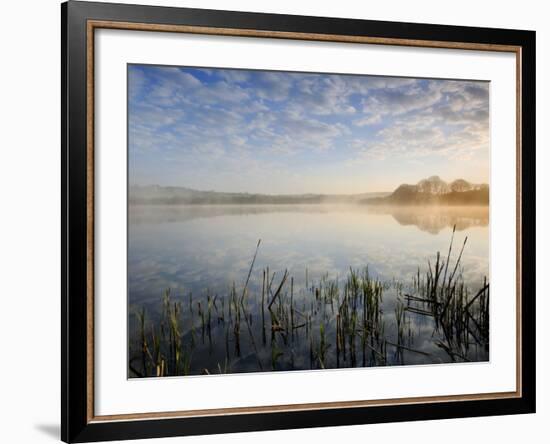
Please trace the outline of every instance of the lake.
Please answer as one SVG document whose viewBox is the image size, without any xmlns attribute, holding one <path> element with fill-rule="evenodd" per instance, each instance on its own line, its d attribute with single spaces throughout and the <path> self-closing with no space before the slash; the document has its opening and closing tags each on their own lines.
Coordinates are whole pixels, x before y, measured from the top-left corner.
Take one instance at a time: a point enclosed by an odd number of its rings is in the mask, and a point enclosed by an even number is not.
<svg viewBox="0 0 550 444">
<path fill-rule="evenodd" d="M 194 205 L 184 206 L 136 205 L 129 207 L 128 261 L 129 343 L 129 377 L 285 370 L 298 370 L 382 365 L 427 364 L 488 360 L 488 329 L 489 267 L 489 207 L 383 207 L 363 205 Z M 454 239 L 449 264 L 444 267 L 454 230 Z"/>
</svg>

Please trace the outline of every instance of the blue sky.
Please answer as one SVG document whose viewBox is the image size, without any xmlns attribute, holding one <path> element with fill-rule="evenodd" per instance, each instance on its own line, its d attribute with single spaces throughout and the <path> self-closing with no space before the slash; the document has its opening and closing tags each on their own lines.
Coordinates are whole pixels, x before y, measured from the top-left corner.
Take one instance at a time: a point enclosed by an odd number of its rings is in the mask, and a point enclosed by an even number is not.
<svg viewBox="0 0 550 444">
<path fill-rule="evenodd" d="M 415 79 L 388 77 L 195 68 L 128 65 L 129 133 L 129 172 L 131 184 L 183 186 L 203 190 L 269 193 L 355 193 L 392 190 L 402 183 L 415 183 L 428 176 L 437 175 L 448 181 L 461 178 L 475 182 L 489 182 L 489 84 L 485 82 Z"/>
</svg>

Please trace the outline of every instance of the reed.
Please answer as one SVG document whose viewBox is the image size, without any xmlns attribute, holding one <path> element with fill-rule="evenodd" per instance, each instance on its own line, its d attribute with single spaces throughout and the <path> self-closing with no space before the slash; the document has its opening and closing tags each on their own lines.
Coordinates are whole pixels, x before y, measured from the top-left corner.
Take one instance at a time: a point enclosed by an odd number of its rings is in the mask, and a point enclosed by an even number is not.
<svg viewBox="0 0 550 444">
<path fill-rule="evenodd" d="M 254 270 L 261 242 L 257 243 L 247 275 L 239 287 L 234 281 L 226 293 L 213 293 L 208 289 L 201 295 L 194 294 L 176 295 L 172 289 L 166 289 L 161 297 L 160 314 L 151 306 L 151 315 L 147 315 L 145 307 L 140 307 L 135 313 L 137 333 L 130 342 L 129 372 L 132 377 L 165 376 L 253 371 L 312 368 L 316 369 L 346 367 L 466 361 L 487 359 L 489 347 L 489 284 L 485 278 L 477 289 L 471 289 L 465 282 L 462 262 L 468 239 L 464 237 L 457 255 L 453 252 L 457 228 L 453 228 L 449 245 L 444 255 L 437 251 L 433 260 L 428 260 L 424 272 L 419 265 L 408 284 L 400 280 L 382 281 L 371 274 L 368 267 L 360 269 L 349 268 L 345 276 L 332 279 L 325 273 L 316 281 L 306 267 L 303 285 L 286 269 L 279 273 L 268 269 Z M 416 343 L 426 325 L 432 329 L 432 333 Z M 196 339 L 196 328 L 201 330 L 201 342 Z M 242 325 L 246 335 L 241 335 Z"/>
</svg>

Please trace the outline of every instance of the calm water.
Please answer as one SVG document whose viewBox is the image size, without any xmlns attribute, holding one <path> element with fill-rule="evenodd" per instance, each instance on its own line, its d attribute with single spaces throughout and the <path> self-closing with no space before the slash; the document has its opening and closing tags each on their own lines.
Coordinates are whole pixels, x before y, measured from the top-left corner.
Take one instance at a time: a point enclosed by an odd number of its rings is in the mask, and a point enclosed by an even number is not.
<svg viewBox="0 0 550 444">
<path fill-rule="evenodd" d="M 434 320 L 411 311 L 405 314 L 406 344 L 402 347 L 368 345 L 362 335 L 367 333 L 357 326 L 357 343 L 350 341 L 346 358 L 337 353 L 336 315 L 343 296 L 329 304 L 315 300 L 315 287 L 333 280 L 341 291 L 351 268 L 359 271 L 368 265 L 369 276 L 384 283 L 380 314 L 384 334 L 391 344 L 404 339 L 398 337 L 395 309 L 397 298 L 403 299 L 419 270 L 422 275 L 428 270 L 428 260 L 433 266 L 438 250 L 446 258 L 454 225 L 456 230 L 450 268 L 454 265 L 465 237 L 468 237 L 458 270 L 470 296 L 482 287 L 484 277 L 489 278 L 489 250 L 488 209 L 484 207 L 435 209 L 417 208 L 380 208 L 364 206 L 281 205 L 225 206 L 134 206 L 129 209 L 128 265 L 130 358 L 142 377 L 151 372 L 143 368 L 141 336 L 137 312 L 146 309 L 146 335 L 155 325 L 157 337 L 166 325 L 162 325 L 162 295 L 169 287 L 172 301 L 181 303 L 179 326 L 182 346 L 189 356 L 187 368 L 189 374 L 211 373 L 345 367 L 368 365 L 415 364 L 450 362 L 458 360 L 434 342 Z M 292 276 L 294 317 L 291 326 L 282 332 L 272 329 L 273 318 L 260 320 L 263 271 L 268 267 L 270 276 L 274 274 L 271 297 L 275 292 L 286 270 Z M 261 242 L 247 289 L 246 303 L 249 310 L 245 320 L 240 320 L 240 337 L 234 334 L 235 326 L 229 319 L 230 294 L 233 283 L 240 297 L 259 238 Z M 480 346 L 478 338 L 465 338 L 472 345 L 459 360 L 479 361 L 488 359 L 488 348 Z M 209 326 L 205 327 L 198 313 L 206 313 L 208 298 L 214 299 Z M 289 304 L 290 282 L 286 281 L 276 304 Z M 313 314 L 308 325 L 307 313 Z M 283 322 L 276 318 L 275 326 Z"/>
</svg>

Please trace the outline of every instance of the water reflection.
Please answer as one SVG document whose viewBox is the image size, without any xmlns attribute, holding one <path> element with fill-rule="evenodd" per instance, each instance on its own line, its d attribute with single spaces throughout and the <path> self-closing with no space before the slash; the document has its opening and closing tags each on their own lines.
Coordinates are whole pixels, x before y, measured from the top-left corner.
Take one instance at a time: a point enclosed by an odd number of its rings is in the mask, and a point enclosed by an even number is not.
<svg viewBox="0 0 550 444">
<path fill-rule="evenodd" d="M 129 232 L 128 259 L 130 355 L 134 358 L 143 348 L 140 344 L 140 312 L 145 308 L 150 329 L 163 322 L 166 329 L 161 300 L 166 289 L 170 289 L 171 298 L 182 303 L 181 323 L 182 344 L 195 346 L 189 369 L 192 374 L 201 373 L 205 368 L 211 371 L 259 371 L 258 358 L 268 370 L 275 355 L 276 369 L 319 368 L 319 361 L 311 362 L 311 346 L 319 353 L 321 327 L 328 339 L 322 365 L 326 368 L 341 366 L 382 365 L 379 354 L 389 352 L 384 361 L 385 365 L 398 364 L 451 362 L 455 359 L 445 347 L 445 336 L 434 335 L 434 321 L 424 313 L 432 309 L 415 300 L 421 307 L 417 310 L 406 311 L 404 333 L 408 341 L 395 348 L 399 337 L 395 316 L 398 301 L 421 290 L 411 287 L 419 272 L 424 276 L 428 271 L 428 260 L 433 270 L 438 250 L 446 255 L 455 224 L 457 229 L 455 243 L 460 246 L 467 234 L 468 239 L 457 273 L 469 298 L 482 287 L 489 270 L 488 243 L 488 210 L 483 208 L 422 209 L 414 208 L 375 208 L 358 205 L 245 205 L 196 206 L 135 206 L 129 208 Z M 335 351 L 338 308 L 342 303 L 350 270 L 364 270 L 368 266 L 369 278 L 384 284 L 384 290 L 379 309 L 387 338 L 382 342 L 362 344 L 360 328 L 353 346 L 357 355 L 336 356 Z M 273 297 L 285 273 L 289 273 L 276 302 L 288 308 L 292 296 L 295 306 L 293 326 L 285 339 L 280 331 L 289 311 L 283 310 L 275 322 L 267 312 L 269 325 L 277 328 L 274 332 L 266 327 L 267 341 L 265 345 L 260 332 L 262 297 Z M 238 354 L 236 349 L 235 324 L 227 324 L 239 311 L 245 284 L 247 315 L 239 320 L 240 330 Z M 316 285 L 322 295 L 330 281 L 336 284 L 338 296 L 330 305 L 317 300 Z M 489 352 L 478 343 L 466 357 L 470 360 L 486 360 Z M 246 281 L 257 240 L 262 239 L 250 280 Z M 267 295 L 264 271 L 273 285 Z M 201 326 L 201 317 L 211 316 L 208 327 Z M 309 316 L 308 332 L 299 312 Z M 239 296 L 234 307 L 231 294 L 234 290 Z M 474 321 L 480 326 L 482 309 Z M 312 345 L 309 338 L 313 331 L 316 342 Z M 451 262 L 456 260 L 459 252 L 453 252 Z M 359 301 L 354 309 L 360 310 L 363 304 Z M 443 341 L 438 347 L 433 338 Z"/>
<path fill-rule="evenodd" d="M 463 231 L 471 227 L 486 227 L 489 222 L 489 208 L 486 206 L 448 206 L 444 207 L 436 206 L 428 207 L 406 206 L 371 206 L 368 211 L 380 214 L 390 214 L 399 224 L 404 226 L 413 225 L 423 231 L 433 234 L 438 234 L 442 229 L 456 226 L 456 230 Z"/>
<path fill-rule="evenodd" d="M 459 232 L 471 227 L 486 227 L 489 222 L 489 208 L 485 206 L 452 206 L 442 207 L 434 206 L 428 207 L 406 206 L 331 205 L 311 205 L 203 205 L 181 206 L 176 205 L 140 206 L 132 206 L 129 211 L 132 224 L 163 223 L 181 222 L 204 218 L 255 215 L 269 213 L 290 213 L 301 214 L 305 213 L 322 215 L 332 212 L 339 211 L 356 213 L 385 214 L 391 215 L 399 224 L 405 226 L 412 225 L 423 231 L 437 235 L 442 229 L 455 227 Z"/>
</svg>

